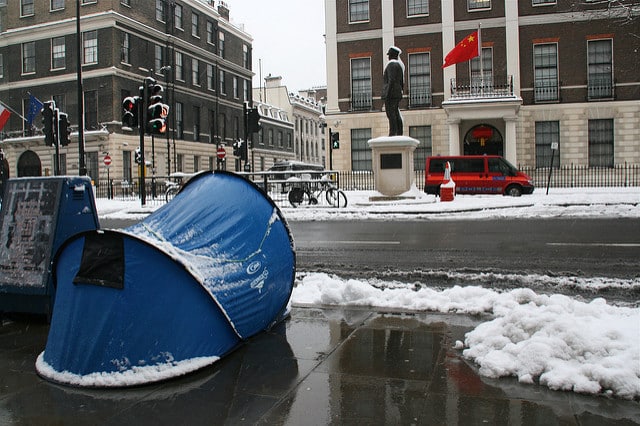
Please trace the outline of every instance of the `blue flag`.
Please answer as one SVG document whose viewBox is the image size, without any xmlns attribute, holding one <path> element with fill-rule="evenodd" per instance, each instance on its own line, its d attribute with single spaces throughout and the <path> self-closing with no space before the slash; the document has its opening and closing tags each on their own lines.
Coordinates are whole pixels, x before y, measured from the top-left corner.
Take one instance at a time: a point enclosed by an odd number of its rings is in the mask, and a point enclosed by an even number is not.
<svg viewBox="0 0 640 426">
<path fill-rule="evenodd" d="M 30 101 L 28 109 L 26 118 L 29 125 L 32 125 L 35 118 L 37 114 L 39 114 L 43 107 L 43 103 L 34 96 L 30 94 Z"/>
</svg>

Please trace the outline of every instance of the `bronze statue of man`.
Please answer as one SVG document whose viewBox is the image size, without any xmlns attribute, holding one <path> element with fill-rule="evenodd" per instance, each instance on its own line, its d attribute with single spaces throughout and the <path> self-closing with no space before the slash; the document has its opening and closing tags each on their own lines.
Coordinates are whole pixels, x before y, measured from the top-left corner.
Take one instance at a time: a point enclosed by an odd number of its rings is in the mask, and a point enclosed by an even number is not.
<svg viewBox="0 0 640 426">
<path fill-rule="evenodd" d="M 404 64 L 400 61 L 399 56 L 401 51 L 398 47 L 393 46 L 388 49 L 387 54 L 389 58 L 389 62 L 385 68 L 383 78 L 383 87 L 382 98 L 385 102 L 385 109 L 389 124 L 389 136 L 403 135 L 403 120 L 398 107 L 403 95 L 404 79 Z"/>
</svg>

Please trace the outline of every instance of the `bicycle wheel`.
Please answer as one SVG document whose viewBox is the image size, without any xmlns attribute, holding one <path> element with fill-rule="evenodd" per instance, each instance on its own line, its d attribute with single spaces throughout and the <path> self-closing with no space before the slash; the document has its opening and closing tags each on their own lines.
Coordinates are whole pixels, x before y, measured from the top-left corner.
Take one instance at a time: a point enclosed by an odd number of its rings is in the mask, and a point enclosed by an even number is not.
<svg viewBox="0 0 640 426">
<path fill-rule="evenodd" d="M 343 191 L 333 188 L 329 188 L 326 193 L 326 197 L 327 201 L 330 205 L 342 208 L 347 206 L 347 200 L 346 195 Z"/>
<path fill-rule="evenodd" d="M 298 187 L 294 187 L 289 191 L 288 195 L 288 199 L 290 203 L 293 207 L 296 207 L 300 205 L 303 201 L 305 192 L 304 191 L 304 190 Z"/>
<path fill-rule="evenodd" d="M 169 187 L 165 192 L 165 199 L 167 203 L 171 201 L 179 191 L 179 187 L 177 186 L 171 186 L 173 187 Z"/>
</svg>

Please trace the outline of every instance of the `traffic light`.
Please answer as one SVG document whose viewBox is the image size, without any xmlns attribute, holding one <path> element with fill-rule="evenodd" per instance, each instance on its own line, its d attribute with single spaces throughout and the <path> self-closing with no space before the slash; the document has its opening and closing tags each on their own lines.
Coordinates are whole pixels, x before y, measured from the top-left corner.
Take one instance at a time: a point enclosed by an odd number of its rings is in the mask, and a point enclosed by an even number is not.
<svg viewBox="0 0 640 426">
<path fill-rule="evenodd" d="M 45 138 L 45 145 L 52 146 L 56 145 L 55 144 L 54 119 L 54 111 L 52 102 L 44 102 L 43 107 L 41 111 L 42 115 L 43 131 Z"/>
<path fill-rule="evenodd" d="M 166 121 L 169 111 L 169 106 L 161 102 L 163 100 L 162 96 L 163 88 L 160 84 L 152 84 L 149 88 L 149 104 L 147 116 L 147 132 L 151 134 L 165 134 L 167 129 Z"/>
<path fill-rule="evenodd" d="M 142 163 L 142 156 L 140 148 L 136 148 L 135 153 L 135 163 L 139 165 L 143 164 Z"/>
<path fill-rule="evenodd" d="M 259 112 L 257 108 L 252 108 L 248 110 L 248 129 L 249 133 L 256 133 L 260 131 L 261 129 L 260 120 L 260 116 Z"/>
<path fill-rule="evenodd" d="M 238 141 L 233 143 L 233 155 L 237 157 L 240 156 L 241 151 L 242 147 L 242 142 L 240 141 Z"/>
<path fill-rule="evenodd" d="M 58 113 L 58 120 L 59 142 L 60 146 L 65 146 L 69 145 L 70 141 L 70 137 L 71 133 L 70 124 L 68 120 L 68 115 L 65 113 Z"/>
<path fill-rule="evenodd" d="M 339 132 L 333 132 L 331 138 L 331 149 L 339 149 L 340 147 Z"/>
<path fill-rule="evenodd" d="M 130 96 L 125 98 L 124 99 L 122 105 L 123 109 L 122 118 L 122 128 L 126 130 L 131 130 L 139 125 L 139 120 L 138 114 L 139 109 L 138 105 L 139 97 L 137 96 Z"/>
</svg>

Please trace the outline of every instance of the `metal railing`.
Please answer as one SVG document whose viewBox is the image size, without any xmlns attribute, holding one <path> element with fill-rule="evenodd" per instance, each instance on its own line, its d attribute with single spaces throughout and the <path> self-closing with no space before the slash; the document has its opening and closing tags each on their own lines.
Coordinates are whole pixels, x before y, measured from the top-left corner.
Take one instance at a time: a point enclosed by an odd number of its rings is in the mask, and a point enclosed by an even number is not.
<svg viewBox="0 0 640 426">
<path fill-rule="evenodd" d="M 588 100 L 613 99 L 614 97 L 614 85 L 612 80 L 609 76 L 604 78 L 589 78 L 588 83 Z"/>
<path fill-rule="evenodd" d="M 368 110 L 372 109 L 372 93 L 369 91 L 361 91 L 359 92 L 355 92 L 351 94 L 351 109 L 355 111 Z"/>
<path fill-rule="evenodd" d="M 497 82 L 495 77 L 487 77 L 483 79 L 475 78 L 472 81 L 460 79 L 451 78 L 451 99 L 489 98 L 502 98 L 514 96 L 513 85 L 513 76 L 508 76 L 501 82 Z"/>
<path fill-rule="evenodd" d="M 375 179 L 372 171 L 289 171 L 287 172 L 269 172 L 239 173 L 252 181 L 263 190 L 280 206 L 289 206 L 288 195 L 291 188 L 302 183 L 311 183 L 312 190 L 319 191 L 322 176 L 331 176 L 331 183 L 343 191 L 368 191 L 375 190 Z M 551 174 L 550 187 L 555 188 L 610 187 L 640 187 L 640 164 L 621 163 L 609 168 L 570 164 L 555 168 Z M 139 200 L 138 179 L 132 182 L 101 179 L 95 182 L 95 193 L 97 198 L 110 198 L 118 200 Z M 165 203 L 166 181 L 177 181 L 174 177 L 158 176 L 146 179 L 146 204 L 151 205 L 160 205 Z M 549 168 L 537 168 L 523 165 L 520 170 L 532 178 L 537 189 L 546 187 L 549 176 Z M 420 190 L 424 190 L 425 170 L 415 170 L 415 185 Z M 319 206 L 326 205 L 324 197 L 318 197 Z"/>
</svg>

